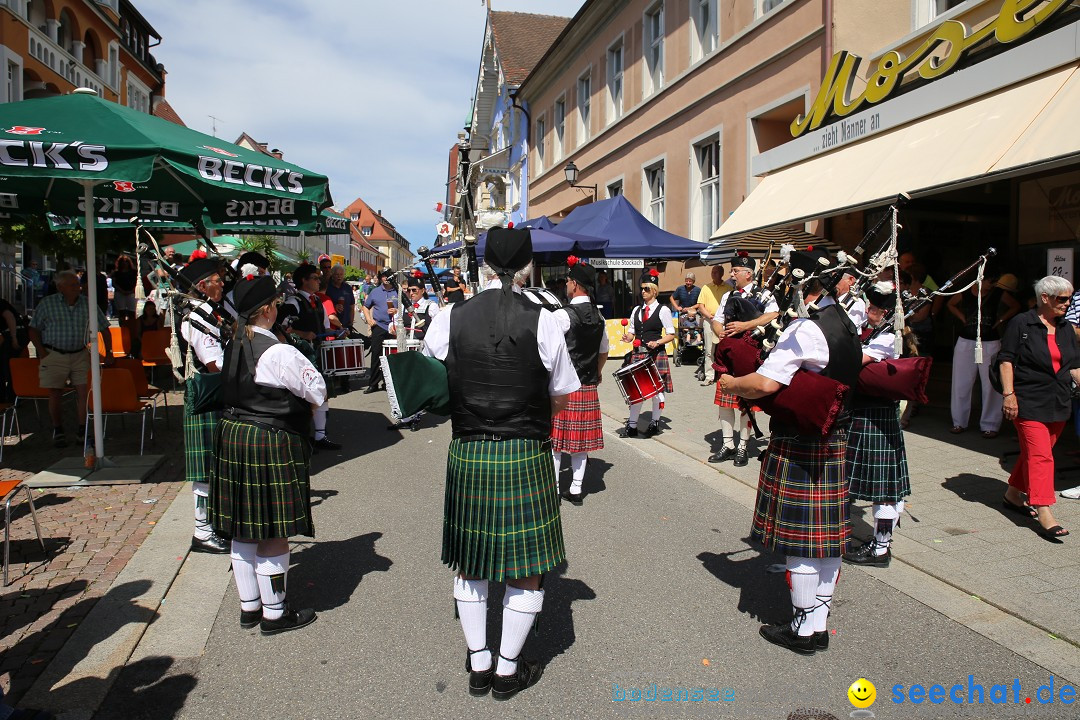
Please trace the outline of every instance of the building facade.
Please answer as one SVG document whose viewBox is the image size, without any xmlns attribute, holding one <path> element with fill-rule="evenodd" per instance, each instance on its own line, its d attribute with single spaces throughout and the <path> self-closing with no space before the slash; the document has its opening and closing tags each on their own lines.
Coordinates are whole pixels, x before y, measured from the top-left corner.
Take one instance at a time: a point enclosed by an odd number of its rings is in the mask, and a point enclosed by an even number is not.
<svg viewBox="0 0 1080 720">
<path fill-rule="evenodd" d="M 374 210 L 360 198 L 358 198 L 341 211 L 350 221 L 352 227 L 363 241 L 381 255 L 379 261 L 383 263 L 379 270 L 388 267 L 395 270 L 401 270 L 411 265 L 414 261 L 414 256 L 410 248 L 410 244 L 382 214 L 379 210 Z"/>
</svg>

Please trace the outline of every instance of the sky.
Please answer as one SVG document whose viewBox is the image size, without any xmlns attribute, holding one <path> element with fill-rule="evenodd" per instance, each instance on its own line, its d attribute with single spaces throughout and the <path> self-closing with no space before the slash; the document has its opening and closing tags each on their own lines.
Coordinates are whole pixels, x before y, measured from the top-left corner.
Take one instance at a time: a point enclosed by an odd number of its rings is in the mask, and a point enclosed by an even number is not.
<svg viewBox="0 0 1080 720">
<path fill-rule="evenodd" d="M 135 0 L 136 7 L 164 39 L 150 52 L 167 68 L 166 98 L 189 127 L 234 142 L 243 132 L 284 152 L 284 159 L 329 177 L 335 206 L 342 208 L 359 196 L 393 223 L 415 250 L 422 245 L 431 245 L 439 218 L 433 203 L 444 200 L 448 152 L 467 119 L 479 69 L 486 16 L 485 0 L 182 0 Z M 489 0 L 495 10 L 574 16 L 585 0 Z"/>
</svg>

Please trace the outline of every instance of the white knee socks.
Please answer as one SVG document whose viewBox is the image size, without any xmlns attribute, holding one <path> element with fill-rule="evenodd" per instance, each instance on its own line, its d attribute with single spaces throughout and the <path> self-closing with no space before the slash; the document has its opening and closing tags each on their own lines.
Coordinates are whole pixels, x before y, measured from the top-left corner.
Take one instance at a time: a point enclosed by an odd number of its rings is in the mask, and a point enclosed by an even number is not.
<svg viewBox="0 0 1080 720">
<path fill-rule="evenodd" d="M 573 494 L 580 494 L 582 486 L 588 455 L 586 452 L 571 453 L 572 481 L 569 491 Z"/>
<path fill-rule="evenodd" d="M 315 436 L 316 441 L 325 438 L 326 434 L 325 432 L 328 412 L 328 401 L 325 401 L 320 407 L 315 410 L 313 415 Z"/>
<path fill-rule="evenodd" d="M 193 482 L 192 485 L 194 497 L 194 512 L 195 522 L 194 537 L 200 540 L 205 540 L 210 538 L 212 534 L 212 528 L 208 519 L 208 501 L 209 487 L 208 483 L 198 482 Z"/>
<path fill-rule="evenodd" d="M 507 585 L 503 603 L 504 609 L 499 663 L 496 671 L 498 675 L 509 676 L 516 672 L 518 664 L 517 660 L 536 616 L 542 610 L 544 590 L 524 590 Z"/>
<path fill-rule="evenodd" d="M 816 602 L 813 615 L 813 626 L 814 632 L 822 632 L 827 630 L 827 621 L 831 608 L 831 604 L 840 571 L 841 558 L 823 558 L 815 561 L 819 564 L 818 583 L 816 593 Z"/>
<path fill-rule="evenodd" d="M 791 556 L 786 556 L 787 574 L 794 616 L 791 625 L 792 631 L 801 636 L 811 636 L 814 632 L 814 623 L 812 614 L 817 603 L 816 598 L 819 570 L 818 561 L 814 559 Z"/>
<path fill-rule="evenodd" d="M 488 586 L 488 580 L 466 580 L 455 576 L 454 585 L 454 596 L 461 624 L 470 653 L 471 668 L 475 671 L 485 671 L 491 668 L 491 652 L 485 648 L 487 644 L 486 637 Z"/>
<path fill-rule="evenodd" d="M 875 546 L 874 551 L 876 556 L 885 555 L 890 546 L 894 530 L 898 523 L 903 507 L 903 500 L 898 503 L 874 504 L 873 509 L 873 514 L 875 521 Z"/>
<path fill-rule="evenodd" d="M 557 481 L 559 475 L 561 471 L 561 464 L 562 452 L 553 450 L 552 453 L 553 460 L 556 478 Z"/>
<path fill-rule="evenodd" d="M 638 419 L 641 409 L 641 403 L 640 403 L 630 405 L 629 413 L 628 426 L 636 429 Z"/>
<path fill-rule="evenodd" d="M 250 612 L 261 608 L 261 594 L 257 577 L 256 568 L 258 559 L 257 554 L 257 543 L 247 543 L 234 540 L 231 543 L 231 559 L 233 572 L 241 604 L 241 610 Z"/>
<path fill-rule="evenodd" d="M 734 436 L 735 411 L 733 408 L 721 407 L 719 410 L 719 419 L 724 448 L 735 449 Z"/>
<path fill-rule="evenodd" d="M 659 422 L 660 418 L 660 407 L 664 400 L 664 393 L 660 393 L 652 398 L 652 403 L 651 422 Z"/>
<path fill-rule="evenodd" d="M 286 578 L 289 566 L 290 553 L 268 557 L 259 556 L 256 568 L 257 578 L 263 609 L 263 618 L 267 620 L 275 620 L 280 618 L 284 613 L 286 605 Z"/>
</svg>

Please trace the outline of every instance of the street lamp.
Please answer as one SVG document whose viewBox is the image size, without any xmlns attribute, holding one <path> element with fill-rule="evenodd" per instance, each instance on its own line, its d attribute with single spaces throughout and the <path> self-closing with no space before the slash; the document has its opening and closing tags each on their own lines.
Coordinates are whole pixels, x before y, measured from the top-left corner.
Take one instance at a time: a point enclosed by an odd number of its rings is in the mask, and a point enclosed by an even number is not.
<svg viewBox="0 0 1080 720">
<path fill-rule="evenodd" d="M 572 188 L 588 189 L 592 191 L 593 196 L 591 201 L 595 202 L 598 194 L 597 189 L 597 185 L 578 185 L 577 181 L 579 170 L 571 160 L 564 168 L 565 179 Z"/>
</svg>

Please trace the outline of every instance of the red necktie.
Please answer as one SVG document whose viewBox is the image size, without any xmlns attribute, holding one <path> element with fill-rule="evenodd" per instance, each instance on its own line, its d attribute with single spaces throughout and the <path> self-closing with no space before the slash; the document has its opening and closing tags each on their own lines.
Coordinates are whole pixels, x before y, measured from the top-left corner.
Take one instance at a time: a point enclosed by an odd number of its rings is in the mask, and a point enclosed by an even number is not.
<svg viewBox="0 0 1080 720">
<path fill-rule="evenodd" d="M 313 309 L 317 309 L 318 305 L 316 297 L 313 294 L 310 298 L 311 306 Z"/>
<path fill-rule="evenodd" d="M 647 305 L 646 304 L 643 308 L 642 318 L 642 322 L 646 322 L 648 320 L 649 316 L 649 309 Z"/>
</svg>

